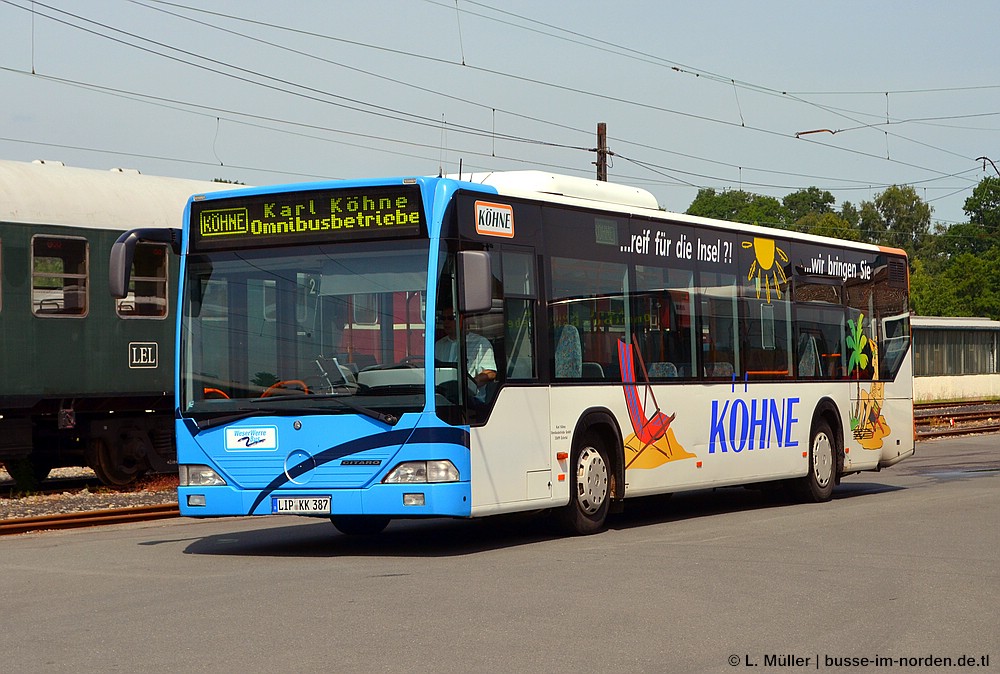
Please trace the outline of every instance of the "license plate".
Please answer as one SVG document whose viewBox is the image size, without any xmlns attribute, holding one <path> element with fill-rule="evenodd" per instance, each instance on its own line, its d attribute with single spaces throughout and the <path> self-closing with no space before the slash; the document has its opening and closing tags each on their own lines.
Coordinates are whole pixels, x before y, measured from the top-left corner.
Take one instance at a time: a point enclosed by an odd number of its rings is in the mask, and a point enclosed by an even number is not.
<svg viewBox="0 0 1000 674">
<path fill-rule="evenodd" d="M 310 514 L 315 513 L 330 514 L 331 510 L 331 496 L 298 496 L 296 497 L 272 497 L 272 514 Z"/>
</svg>

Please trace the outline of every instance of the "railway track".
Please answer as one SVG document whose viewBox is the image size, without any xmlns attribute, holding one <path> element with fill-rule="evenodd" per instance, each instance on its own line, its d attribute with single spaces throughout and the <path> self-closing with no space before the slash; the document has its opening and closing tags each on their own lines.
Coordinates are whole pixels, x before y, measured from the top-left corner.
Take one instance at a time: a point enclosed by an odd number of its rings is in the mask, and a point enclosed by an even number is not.
<svg viewBox="0 0 1000 674">
<path fill-rule="evenodd" d="M 975 433 L 1000 433 L 1000 403 L 993 401 L 965 401 L 967 402 L 914 404 L 914 422 L 917 440 Z"/>
<path fill-rule="evenodd" d="M 102 525 L 149 521 L 180 516 L 177 504 L 157 505 L 134 506 L 94 511 L 86 511 L 31 517 L 0 520 L 0 535 L 7 535 L 38 531 L 79 528 Z"/>
</svg>

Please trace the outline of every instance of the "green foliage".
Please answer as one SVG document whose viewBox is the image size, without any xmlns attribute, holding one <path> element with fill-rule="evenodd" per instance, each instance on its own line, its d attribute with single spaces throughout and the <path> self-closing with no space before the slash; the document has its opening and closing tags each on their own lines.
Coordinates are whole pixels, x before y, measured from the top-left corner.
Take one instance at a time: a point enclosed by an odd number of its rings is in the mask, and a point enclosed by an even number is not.
<svg viewBox="0 0 1000 674">
<path fill-rule="evenodd" d="M 851 202 L 845 201 L 842 205 L 840 215 L 845 221 L 849 223 L 852 228 L 859 229 L 860 223 L 860 212 Z"/>
<path fill-rule="evenodd" d="M 834 197 L 829 191 L 822 191 L 816 187 L 810 187 L 789 194 L 782 199 L 782 204 L 788 212 L 792 222 L 797 222 L 807 216 L 829 214 L 833 213 Z"/>
<path fill-rule="evenodd" d="M 987 236 L 992 236 L 1000 232 L 1000 177 L 986 177 L 977 186 L 970 197 L 968 197 L 964 205 L 964 210 L 969 217 L 971 225 L 979 226 Z"/>
<path fill-rule="evenodd" d="M 951 258 L 939 272 L 928 272 L 926 263 L 919 259 L 915 261 L 911 281 L 911 307 L 918 315 L 941 316 L 978 316 L 1000 320 L 1000 247 L 995 246 L 981 255 L 964 253 Z"/>
<path fill-rule="evenodd" d="M 845 219 L 832 212 L 821 213 L 811 212 L 796 221 L 795 226 L 798 231 L 810 234 L 854 241 L 860 241 L 860 232 Z"/>
<path fill-rule="evenodd" d="M 700 189 L 696 197 L 687 210 L 686 214 L 737 222 L 789 229 L 794 229 L 808 233 L 852 240 L 861 240 L 857 225 L 860 218 L 857 210 L 849 202 L 845 202 L 841 213 L 837 213 L 834 208 L 835 199 L 830 192 L 813 186 L 788 194 L 780 201 L 776 198 L 742 191 L 730 190 L 719 192 L 710 188 Z"/>
<path fill-rule="evenodd" d="M 985 253 L 996 244 L 996 237 L 988 235 L 982 226 L 972 223 L 961 223 L 948 226 L 940 224 L 936 225 L 927 243 L 921 250 L 920 257 L 925 263 L 928 271 L 939 272 L 945 268 L 951 260 L 963 254 L 981 255 Z"/>
<path fill-rule="evenodd" d="M 698 194 L 685 213 L 690 215 L 713 218 L 749 224 L 756 223 L 765 226 L 785 227 L 791 222 L 788 212 L 776 198 L 751 193 L 740 190 L 728 190 L 718 193 L 712 188 L 704 188 L 699 190 Z"/>
<path fill-rule="evenodd" d="M 870 242 L 904 249 L 911 257 L 915 256 L 926 243 L 929 234 L 932 209 L 929 205 L 923 202 L 912 186 L 897 186 L 893 185 L 878 195 L 871 201 L 862 202 L 860 211 L 862 232 Z"/>
</svg>

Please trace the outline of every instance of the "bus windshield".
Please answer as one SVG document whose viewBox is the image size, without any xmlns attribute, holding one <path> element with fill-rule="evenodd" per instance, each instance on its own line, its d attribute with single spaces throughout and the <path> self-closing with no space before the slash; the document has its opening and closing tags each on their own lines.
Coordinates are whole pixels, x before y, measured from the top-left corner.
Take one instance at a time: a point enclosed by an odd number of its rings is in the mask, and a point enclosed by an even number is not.
<svg viewBox="0 0 1000 674">
<path fill-rule="evenodd" d="M 263 248 L 193 254 L 187 258 L 181 331 L 180 400 L 182 414 L 198 419 L 260 411 L 328 414 L 365 412 L 393 416 L 424 408 L 423 362 L 428 252 L 427 240 L 406 240 L 393 242 L 328 244 Z M 401 375 L 382 380 L 364 374 L 397 369 Z"/>
</svg>

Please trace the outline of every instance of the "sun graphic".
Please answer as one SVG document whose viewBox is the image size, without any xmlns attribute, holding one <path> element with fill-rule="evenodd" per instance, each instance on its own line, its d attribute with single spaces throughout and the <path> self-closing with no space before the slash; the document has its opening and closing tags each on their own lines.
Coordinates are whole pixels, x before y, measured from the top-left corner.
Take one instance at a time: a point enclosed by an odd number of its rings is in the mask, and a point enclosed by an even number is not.
<svg viewBox="0 0 1000 674">
<path fill-rule="evenodd" d="M 741 246 L 745 249 L 754 248 L 755 259 L 751 265 L 747 278 L 754 281 L 757 298 L 761 298 L 761 288 L 763 283 L 767 303 L 771 303 L 771 288 L 773 287 L 778 299 L 782 297 L 780 286 L 788 281 L 781 264 L 775 265 L 775 257 L 779 258 L 781 262 L 788 263 L 788 258 L 785 252 L 775 245 L 774 240 L 754 237 L 753 241 L 743 241 Z"/>
</svg>

